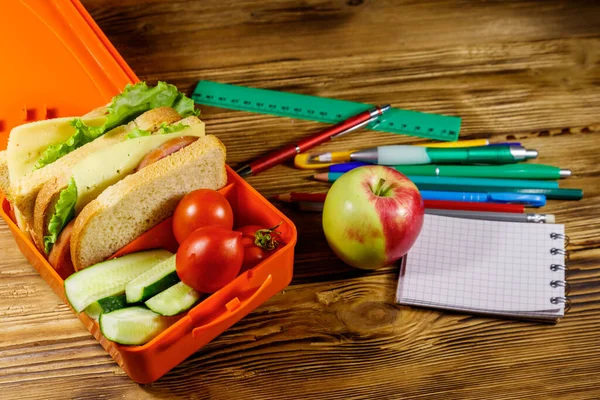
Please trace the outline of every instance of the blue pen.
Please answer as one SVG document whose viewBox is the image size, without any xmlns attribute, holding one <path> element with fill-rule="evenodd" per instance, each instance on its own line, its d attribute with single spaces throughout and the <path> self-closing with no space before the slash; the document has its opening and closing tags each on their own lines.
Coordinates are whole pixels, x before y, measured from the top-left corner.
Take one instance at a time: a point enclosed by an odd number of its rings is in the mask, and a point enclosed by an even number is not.
<svg viewBox="0 0 600 400">
<path fill-rule="evenodd" d="M 423 200 L 446 200 L 451 201 L 503 203 L 522 203 L 530 207 L 543 207 L 546 203 L 546 195 L 538 195 L 515 193 L 484 193 L 462 192 L 439 191 L 421 190 L 420 191 Z"/>
<path fill-rule="evenodd" d="M 491 143 L 487 145 L 489 146 L 521 146 L 521 143 L 519 142 L 503 142 L 501 143 Z"/>
<path fill-rule="evenodd" d="M 345 162 L 347 163 L 336 164 L 330 165 L 328 170 L 330 171 L 328 172 L 339 172 L 343 173 L 359 167 L 362 166 L 369 165 L 373 165 L 368 163 L 360 162 Z"/>
</svg>

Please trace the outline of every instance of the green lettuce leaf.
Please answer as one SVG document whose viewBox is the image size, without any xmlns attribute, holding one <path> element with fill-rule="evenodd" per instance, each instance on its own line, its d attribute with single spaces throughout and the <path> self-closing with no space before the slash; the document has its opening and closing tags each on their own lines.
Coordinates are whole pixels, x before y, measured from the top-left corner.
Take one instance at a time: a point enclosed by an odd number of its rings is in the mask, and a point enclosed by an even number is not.
<svg viewBox="0 0 600 400">
<path fill-rule="evenodd" d="M 104 132 L 102 127 L 92 127 L 88 126 L 80 119 L 73 119 L 70 124 L 75 128 L 75 133 L 70 137 L 66 141 L 49 146 L 37 161 L 35 168 L 41 168 L 46 165 L 50 164 L 74 150 L 92 141 L 103 134 Z"/>
<path fill-rule="evenodd" d="M 145 136 L 150 136 L 151 134 L 151 132 L 137 128 L 134 128 L 126 137 L 126 139 L 132 139 Z"/>
<path fill-rule="evenodd" d="M 132 120 L 144 112 L 154 108 L 165 106 L 169 106 L 175 109 L 183 118 L 192 115 L 197 115 L 198 111 L 194 109 L 194 104 L 193 100 L 180 93 L 176 87 L 165 82 L 158 82 L 157 86 L 150 87 L 144 82 L 140 82 L 134 85 L 128 84 L 122 93 L 114 97 L 108 108 L 108 116 L 105 126 L 107 131 Z"/>
<path fill-rule="evenodd" d="M 77 188 L 74 178 L 71 178 L 67 187 L 61 191 L 59 198 L 55 206 L 54 213 L 51 218 L 48 225 L 48 235 L 43 238 L 46 255 L 49 254 L 59 235 L 67 224 L 74 218 L 76 201 L 77 201 Z"/>
<path fill-rule="evenodd" d="M 164 123 L 160 126 L 159 133 L 162 134 L 166 134 L 175 133 L 183 130 L 189 127 L 189 126 L 182 123 L 177 124 L 167 125 Z"/>
<path fill-rule="evenodd" d="M 48 147 L 34 166 L 39 169 L 51 163 L 118 126 L 128 123 L 143 113 L 151 109 L 163 106 L 169 106 L 173 108 L 184 118 L 191 115 L 198 115 L 199 111 L 195 109 L 193 100 L 184 95 L 173 85 L 162 82 L 151 88 L 144 82 L 140 82 L 134 85 L 128 84 L 122 93 L 114 97 L 107 109 L 107 119 L 104 125 L 99 127 L 89 127 L 80 119 L 75 119 L 70 123 L 75 129 L 75 133 L 65 141 Z"/>
<path fill-rule="evenodd" d="M 189 127 L 189 126 L 182 123 L 169 125 L 163 123 L 157 131 L 157 134 L 166 134 L 175 133 L 183 130 Z M 133 139 L 145 136 L 150 136 L 152 133 L 148 131 L 137 128 L 134 128 L 126 137 L 126 139 Z"/>
</svg>

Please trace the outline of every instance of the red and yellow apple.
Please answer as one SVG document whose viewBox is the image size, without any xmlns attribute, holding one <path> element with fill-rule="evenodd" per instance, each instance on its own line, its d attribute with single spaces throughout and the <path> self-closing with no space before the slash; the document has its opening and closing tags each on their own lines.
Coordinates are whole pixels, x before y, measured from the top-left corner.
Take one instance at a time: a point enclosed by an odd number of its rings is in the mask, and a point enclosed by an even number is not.
<svg viewBox="0 0 600 400">
<path fill-rule="evenodd" d="M 377 165 L 356 168 L 344 174 L 333 183 L 326 197 L 323 210 L 323 227 L 326 238 L 330 247 L 337 256 L 348 265 L 362 269 L 376 269 L 393 263 L 406 254 L 415 242 L 421 230 L 424 218 L 424 203 L 416 186 L 404 175 L 392 168 Z"/>
</svg>

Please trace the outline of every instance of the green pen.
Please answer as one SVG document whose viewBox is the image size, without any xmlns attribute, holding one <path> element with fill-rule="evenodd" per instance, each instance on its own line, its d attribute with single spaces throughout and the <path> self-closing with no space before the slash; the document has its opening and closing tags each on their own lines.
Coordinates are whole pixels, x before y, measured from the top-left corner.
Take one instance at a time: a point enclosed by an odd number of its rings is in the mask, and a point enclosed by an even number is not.
<svg viewBox="0 0 600 400">
<path fill-rule="evenodd" d="M 349 158 L 353 161 L 362 161 L 382 165 L 413 165 L 437 163 L 442 164 L 503 164 L 514 163 L 537 157 L 537 150 L 528 150 L 520 146 L 488 146 L 461 148 L 433 148 L 404 145 L 393 145 L 389 146 L 381 146 L 351 153 Z"/>
<path fill-rule="evenodd" d="M 531 180 L 509 179 L 485 178 L 456 177 L 423 176 L 415 175 L 406 175 L 411 181 L 417 185 L 424 184 L 438 185 L 473 186 L 484 186 L 498 188 L 510 187 L 527 188 L 553 189 L 557 189 L 559 186 L 557 181 L 545 180 Z M 343 172 L 327 172 L 329 173 L 315 174 L 315 179 L 329 182 L 333 182 L 343 175 Z"/>
<path fill-rule="evenodd" d="M 480 165 L 476 166 L 460 165 L 397 165 L 393 167 L 400 172 L 406 175 L 452 177 L 493 178 L 554 180 L 571 176 L 571 171 L 567 169 L 562 169 L 550 165 L 536 164 L 530 164 L 518 163 L 520 164 L 496 165 Z"/>
</svg>

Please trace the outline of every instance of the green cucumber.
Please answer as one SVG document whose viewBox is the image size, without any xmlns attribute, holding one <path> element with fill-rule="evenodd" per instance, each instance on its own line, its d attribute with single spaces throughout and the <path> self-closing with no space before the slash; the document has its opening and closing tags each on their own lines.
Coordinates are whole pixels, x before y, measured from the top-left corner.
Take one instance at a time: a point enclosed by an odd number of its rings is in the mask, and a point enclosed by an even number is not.
<svg viewBox="0 0 600 400">
<path fill-rule="evenodd" d="M 102 313 L 102 308 L 98 301 L 97 301 L 95 302 L 94 302 L 84 309 L 84 311 L 88 316 L 89 317 L 97 321 L 99 317 Z"/>
<path fill-rule="evenodd" d="M 146 301 L 145 304 L 151 310 L 161 315 L 170 316 L 176 315 L 189 309 L 201 298 L 201 294 L 182 282 L 179 282 L 169 288 Z"/>
<path fill-rule="evenodd" d="M 99 263 L 79 271 L 67 278 L 64 283 L 66 297 L 77 314 L 94 302 L 107 297 L 123 294 L 127 283 L 150 269 L 158 263 L 169 257 L 173 254 L 165 250 L 154 250 L 129 254 L 122 257 Z"/>
<path fill-rule="evenodd" d="M 119 295 L 106 297 L 94 302 L 85 308 L 84 311 L 90 318 L 97 320 L 101 314 L 110 312 L 119 309 L 124 308 L 128 306 L 124 293 Z"/>
<path fill-rule="evenodd" d="M 176 272 L 176 254 L 161 262 L 149 270 L 140 275 L 131 281 L 126 286 L 126 297 L 128 303 L 135 303 L 144 301 L 167 289 L 175 284 L 180 280 Z"/>
<path fill-rule="evenodd" d="M 104 337 L 116 343 L 128 345 L 141 345 L 147 343 L 172 324 L 175 320 L 171 318 L 161 316 L 146 308 L 137 306 L 121 309 L 100 315 L 99 323 L 101 331 Z"/>
</svg>

